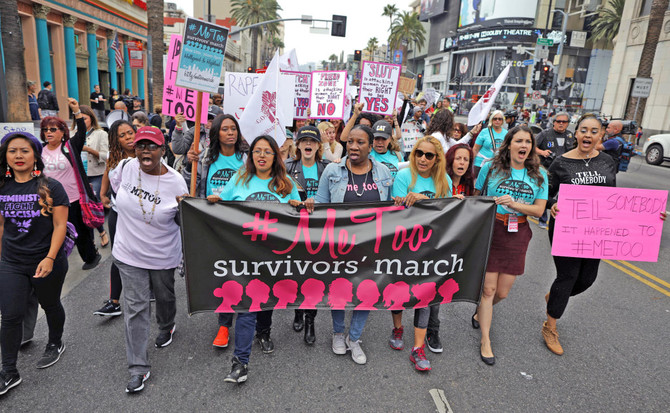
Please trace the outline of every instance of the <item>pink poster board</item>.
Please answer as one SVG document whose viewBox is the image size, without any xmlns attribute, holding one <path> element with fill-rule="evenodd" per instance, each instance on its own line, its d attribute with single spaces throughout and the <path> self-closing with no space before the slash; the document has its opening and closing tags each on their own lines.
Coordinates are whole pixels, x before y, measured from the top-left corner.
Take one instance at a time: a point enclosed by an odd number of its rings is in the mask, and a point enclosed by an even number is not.
<svg viewBox="0 0 670 413">
<path fill-rule="evenodd" d="M 360 85 L 360 90 L 358 103 L 364 103 L 362 112 L 366 112 L 383 115 L 392 115 L 395 105 L 401 69 L 400 65 L 377 62 L 363 61 L 362 65 Z"/>
<path fill-rule="evenodd" d="M 162 114 L 170 116 L 174 116 L 179 112 L 183 113 L 188 121 L 195 121 L 197 95 L 197 91 L 175 86 L 179 61 L 179 57 L 182 47 L 182 35 L 172 35 L 168 52 L 167 61 L 164 79 L 164 85 L 162 107 Z M 209 104 L 209 93 L 204 92 L 202 98 L 201 123 L 206 123 Z"/>
<path fill-rule="evenodd" d="M 310 112 L 311 118 L 318 119 L 342 119 L 344 115 L 345 98 L 346 94 L 347 75 L 347 71 L 314 71 L 312 75 L 310 87 Z"/>
<path fill-rule="evenodd" d="M 658 260 L 663 223 L 659 214 L 667 209 L 668 191 L 609 187 L 560 184 L 558 206 L 559 212 L 556 217 L 555 228 L 551 255 L 573 257 L 655 262 Z"/>
<path fill-rule="evenodd" d="M 308 119 L 307 112 L 310 105 L 311 83 L 311 72 L 283 71 L 280 74 L 288 76 L 294 76 L 295 80 L 295 89 L 294 110 L 293 119 Z"/>
</svg>

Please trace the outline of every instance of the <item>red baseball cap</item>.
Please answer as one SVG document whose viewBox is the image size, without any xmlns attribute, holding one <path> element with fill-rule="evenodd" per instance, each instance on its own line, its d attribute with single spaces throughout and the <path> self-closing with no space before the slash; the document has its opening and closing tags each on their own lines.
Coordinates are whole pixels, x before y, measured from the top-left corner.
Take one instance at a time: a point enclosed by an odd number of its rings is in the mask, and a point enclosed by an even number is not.
<svg viewBox="0 0 670 413">
<path fill-rule="evenodd" d="M 164 145 L 165 141 L 164 136 L 161 130 L 155 127 L 151 126 L 145 126 L 138 129 L 135 136 L 134 142 L 135 144 L 143 140 L 148 140 L 159 145 Z"/>
</svg>

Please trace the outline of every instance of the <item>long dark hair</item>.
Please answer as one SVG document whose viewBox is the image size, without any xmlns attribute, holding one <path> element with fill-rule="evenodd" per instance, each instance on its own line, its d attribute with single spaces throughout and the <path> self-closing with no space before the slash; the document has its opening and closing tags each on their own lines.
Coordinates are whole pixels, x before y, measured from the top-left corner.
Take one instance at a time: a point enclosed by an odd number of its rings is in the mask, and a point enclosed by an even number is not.
<svg viewBox="0 0 670 413">
<path fill-rule="evenodd" d="M 90 106 L 86 105 L 80 105 L 80 109 L 82 113 L 83 114 L 88 115 L 91 120 L 91 126 L 93 130 L 101 129 L 99 125 L 98 120 L 95 114 Z"/>
<path fill-rule="evenodd" d="M 28 137 L 20 134 L 15 134 L 7 139 L 0 147 L 0 170 L 4 171 L 8 171 L 7 152 L 9 143 L 16 139 L 24 139 L 29 143 L 32 149 L 38 171 L 41 173 L 35 178 L 38 183 L 38 187 L 39 203 L 42 208 L 41 211 L 42 215 L 47 216 L 52 214 L 53 206 L 53 202 L 48 185 L 48 179 L 44 174 L 44 164 L 35 143 Z M 9 170 L 12 171 L 11 176 L 7 176 L 3 174 L 0 180 L 0 188 L 4 187 L 5 184 L 11 180 L 14 180 L 14 174 L 10 166 Z"/>
<path fill-rule="evenodd" d="M 43 142 L 46 142 L 45 133 L 41 129 L 47 127 L 54 126 L 63 132 L 63 136 L 61 139 L 61 143 L 63 143 L 70 139 L 70 131 L 66 123 L 61 119 L 55 116 L 48 116 L 43 118 L 40 125 L 40 140 Z"/>
<path fill-rule="evenodd" d="M 473 193 L 474 189 L 474 177 L 473 166 L 474 158 L 472 148 L 467 144 L 461 144 L 463 143 L 452 146 L 446 153 L 446 173 L 453 179 L 455 175 L 453 169 L 453 165 L 457 150 L 464 149 L 468 151 L 469 155 L 469 164 L 465 173 L 460 179 L 460 183 L 465 189 L 465 195 L 469 195 Z"/>
<path fill-rule="evenodd" d="M 209 141 L 210 139 L 209 147 L 205 163 L 210 164 L 214 163 L 218 158 L 221 149 L 221 145 L 219 141 L 219 136 L 221 127 L 224 120 L 229 119 L 233 121 L 237 130 L 237 139 L 235 143 L 235 154 L 240 161 L 243 157 L 244 152 L 243 143 L 244 140 L 242 136 L 239 124 L 233 115 L 227 114 L 222 114 L 217 116 L 213 119 L 211 127 L 209 130 Z"/>
<path fill-rule="evenodd" d="M 255 147 L 259 141 L 264 140 L 269 144 L 274 153 L 272 167 L 270 174 L 272 179 L 268 186 L 273 191 L 283 197 L 289 195 L 293 189 L 293 185 L 287 175 L 284 163 L 279 156 L 279 147 L 274 139 L 268 135 L 261 135 L 254 139 L 250 147 L 249 154 L 243 171 L 239 176 L 236 182 L 237 185 L 240 181 L 247 185 L 253 176 L 257 173 L 252 154 Z"/>
<path fill-rule="evenodd" d="M 540 161 L 538 156 L 535 152 L 536 144 L 532 131 L 527 125 L 521 124 L 509 130 L 505 136 L 503 142 L 498 151 L 492 160 L 491 171 L 495 171 L 497 175 L 507 178 L 511 177 L 511 154 L 509 148 L 514 135 L 521 131 L 530 134 L 532 146 L 528 156 L 524 162 L 524 166 L 526 169 L 529 177 L 535 181 L 540 186 L 544 183 L 544 179 L 540 171 Z"/>
<path fill-rule="evenodd" d="M 441 110 L 435 113 L 434 113 L 428 125 L 426 130 L 425 135 L 430 135 L 435 132 L 440 132 L 447 140 L 450 136 L 452 130 L 454 126 L 454 117 L 453 113 L 449 110 Z"/>
<path fill-rule="evenodd" d="M 107 169 L 108 171 L 115 168 L 122 160 L 126 158 L 126 154 L 122 147 L 118 138 L 118 130 L 120 126 L 124 125 L 128 125 L 135 131 L 135 127 L 129 121 L 125 120 L 116 120 L 111 126 L 108 134 L 109 148 L 109 155 L 107 163 Z"/>
</svg>

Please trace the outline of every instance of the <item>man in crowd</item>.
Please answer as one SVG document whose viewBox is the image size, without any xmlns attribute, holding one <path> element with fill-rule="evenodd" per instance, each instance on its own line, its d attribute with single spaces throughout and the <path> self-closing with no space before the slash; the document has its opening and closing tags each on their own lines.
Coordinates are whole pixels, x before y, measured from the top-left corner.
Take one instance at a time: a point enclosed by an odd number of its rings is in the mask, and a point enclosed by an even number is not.
<svg viewBox="0 0 670 413">
<path fill-rule="evenodd" d="M 52 90 L 52 83 L 46 80 L 43 84 L 44 88 L 39 93 L 37 98 L 39 107 L 40 107 L 43 118 L 49 116 L 57 116 L 59 109 L 58 103 L 55 95 Z"/>
<path fill-rule="evenodd" d="M 621 154 L 625 140 L 620 136 L 623 128 L 623 123 L 619 120 L 612 120 L 607 126 L 605 135 L 602 143 L 598 143 L 596 149 L 604 152 L 611 156 L 617 162 L 617 173 Z"/>
<path fill-rule="evenodd" d="M 95 85 L 93 91 L 90 96 L 91 107 L 96 116 L 99 121 L 105 121 L 105 104 L 106 100 L 104 94 L 101 92 L 100 85 Z"/>
</svg>

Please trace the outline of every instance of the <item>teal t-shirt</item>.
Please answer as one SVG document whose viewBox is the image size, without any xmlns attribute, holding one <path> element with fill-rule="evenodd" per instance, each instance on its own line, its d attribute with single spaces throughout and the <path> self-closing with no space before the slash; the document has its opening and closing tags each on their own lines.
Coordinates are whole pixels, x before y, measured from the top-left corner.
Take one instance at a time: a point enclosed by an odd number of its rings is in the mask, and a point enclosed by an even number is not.
<svg viewBox="0 0 670 413">
<path fill-rule="evenodd" d="M 316 163 L 310 167 L 302 166 L 303 174 L 306 182 L 306 186 L 305 190 L 307 198 L 314 198 L 318 190 L 319 183 L 318 170 Z"/>
<path fill-rule="evenodd" d="M 219 195 L 231 178 L 244 164 L 243 158 L 236 155 L 226 156 L 219 154 L 215 162 L 210 165 L 208 171 L 206 191 L 206 196 L 213 195 Z"/>
<path fill-rule="evenodd" d="M 480 167 L 484 161 L 492 158 L 497 150 L 501 145 L 507 132 L 507 130 L 503 128 L 499 134 L 492 128 L 486 128 L 481 131 L 475 142 L 476 145 L 481 145 L 480 151 L 476 157 L 474 165 Z M 495 143 L 495 149 L 492 145 L 492 140 L 489 131 L 490 129 L 494 134 L 493 140 Z"/>
<path fill-rule="evenodd" d="M 373 158 L 387 167 L 390 171 L 393 178 L 395 179 L 397 177 L 399 161 L 397 153 L 387 150 L 387 152 L 383 154 L 379 154 L 373 149 L 370 154 Z"/>
<path fill-rule="evenodd" d="M 264 180 L 255 175 L 251 179 L 247 184 L 241 181 L 238 184 L 237 179 L 240 173 L 238 170 L 230 179 L 230 184 L 225 186 L 219 197 L 225 201 L 257 201 L 279 203 L 288 203 L 289 200 L 296 200 L 300 201 L 300 197 L 298 192 L 297 185 L 293 184 L 292 192 L 286 196 L 282 197 L 268 188 L 272 178 L 269 178 Z"/>
<path fill-rule="evenodd" d="M 543 168 L 539 170 L 544 179 L 541 186 L 533 179 L 527 175 L 527 169 L 515 169 L 511 168 L 511 177 L 507 178 L 497 176 L 492 173 L 487 183 L 487 196 L 496 196 L 511 195 L 513 199 L 517 202 L 529 205 L 533 205 L 536 199 L 544 200 L 548 200 L 548 180 L 546 172 Z M 487 162 L 482 166 L 475 185 L 476 189 L 482 191 L 483 186 L 491 166 L 491 162 Z M 502 214 L 509 214 L 514 213 L 519 216 L 523 216 L 524 214 L 501 205 L 498 205 L 496 212 Z"/>
<path fill-rule="evenodd" d="M 392 197 L 405 197 L 410 192 L 418 193 L 426 196 L 429 198 L 435 198 L 436 191 L 433 179 L 432 177 L 427 178 L 417 175 L 417 179 L 414 187 L 410 189 L 409 186 L 412 180 L 411 170 L 408 168 L 404 168 L 398 172 L 393 184 L 392 193 Z M 452 197 L 452 180 L 447 174 L 448 190 L 447 197 Z"/>
</svg>

